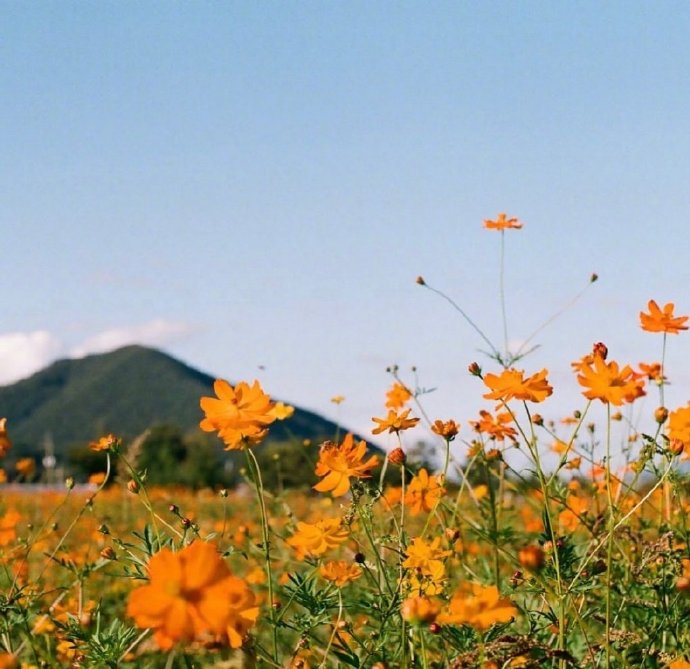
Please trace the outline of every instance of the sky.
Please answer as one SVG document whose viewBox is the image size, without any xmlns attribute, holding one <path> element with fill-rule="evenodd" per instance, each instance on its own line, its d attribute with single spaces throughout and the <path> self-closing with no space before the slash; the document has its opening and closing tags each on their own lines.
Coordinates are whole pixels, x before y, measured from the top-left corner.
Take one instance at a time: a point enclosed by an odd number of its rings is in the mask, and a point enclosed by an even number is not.
<svg viewBox="0 0 690 669">
<path fill-rule="evenodd" d="M 384 394 L 392 381 L 385 368 L 396 363 L 408 384 L 415 365 L 426 410 L 434 418 L 454 418 L 464 424 L 492 404 L 481 398 L 483 384 L 465 371 L 472 360 L 494 370 L 476 333 L 444 300 L 414 282 L 418 275 L 456 301 L 498 347 L 504 339 L 499 294 L 500 234 L 483 229 L 482 221 L 503 212 L 519 217 L 525 227 L 505 233 L 505 291 L 509 338 L 514 348 L 599 274 L 600 280 L 535 339 L 541 348 L 519 363 L 530 374 L 546 366 L 556 392 L 539 411 L 555 419 L 584 404 L 569 365 L 603 340 L 616 360 L 635 363 L 660 359 L 661 339 L 639 330 L 639 313 L 650 299 L 676 303 L 678 313 L 690 313 L 690 233 L 686 218 L 690 209 L 690 11 L 686 3 L 616 2 L 132 2 L 0 2 L 0 227 L 2 246 L 3 317 L 0 322 L 0 383 L 10 383 L 61 357 L 78 357 L 135 342 L 157 346 L 199 369 L 233 381 L 259 378 L 269 393 L 366 434 L 383 411 Z M 668 341 L 669 405 L 690 400 L 690 333 Z M 648 413 L 659 401 L 652 392 L 643 407 Z"/>
</svg>

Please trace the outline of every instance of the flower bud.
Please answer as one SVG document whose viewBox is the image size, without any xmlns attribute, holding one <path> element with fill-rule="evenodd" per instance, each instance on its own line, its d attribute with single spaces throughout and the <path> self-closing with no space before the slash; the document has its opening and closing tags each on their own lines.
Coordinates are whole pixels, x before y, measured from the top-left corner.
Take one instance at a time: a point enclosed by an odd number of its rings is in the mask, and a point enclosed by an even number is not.
<svg viewBox="0 0 690 669">
<path fill-rule="evenodd" d="M 472 362 L 468 367 L 468 371 L 471 375 L 479 377 L 481 377 L 482 372 L 481 368 L 478 363 L 474 362 Z"/>
<path fill-rule="evenodd" d="M 543 417 L 539 414 L 538 413 L 533 415 L 531 419 L 533 424 L 539 426 L 543 426 L 544 422 L 544 421 Z"/>
<path fill-rule="evenodd" d="M 654 415 L 655 419 L 657 423 L 662 424 L 667 420 L 669 413 L 668 408 L 661 406 L 655 410 Z"/>
<path fill-rule="evenodd" d="M 72 490 L 74 487 L 75 483 L 74 478 L 70 476 L 65 479 L 65 486 L 68 490 Z"/>
<path fill-rule="evenodd" d="M 105 559 L 110 560 L 116 560 L 117 558 L 115 551 L 112 547 L 109 546 L 104 548 L 100 552 L 100 556 Z"/>
<path fill-rule="evenodd" d="M 683 452 L 684 448 L 684 442 L 680 439 L 674 438 L 669 442 L 668 451 L 674 455 L 679 455 Z"/>
<path fill-rule="evenodd" d="M 129 492 L 133 494 L 137 494 L 139 492 L 140 488 L 140 487 L 137 481 L 133 479 L 130 479 L 127 484 L 127 488 Z"/>
<path fill-rule="evenodd" d="M 402 448 L 398 447 L 392 451 L 388 454 L 387 458 L 389 463 L 396 465 L 404 465 L 406 461 L 406 455 Z"/>
<path fill-rule="evenodd" d="M 427 285 L 423 277 L 420 275 L 421 276 L 417 276 L 416 281 L 417 284 L 423 286 Z"/>
<path fill-rule="evenodd" d="M 593 346 L 593 355 L 601 357 L 604 361 L 607 357 L 608 353 L 608 349 L 606 345 L 602 342 L 596 342 Z"/>
</svg>

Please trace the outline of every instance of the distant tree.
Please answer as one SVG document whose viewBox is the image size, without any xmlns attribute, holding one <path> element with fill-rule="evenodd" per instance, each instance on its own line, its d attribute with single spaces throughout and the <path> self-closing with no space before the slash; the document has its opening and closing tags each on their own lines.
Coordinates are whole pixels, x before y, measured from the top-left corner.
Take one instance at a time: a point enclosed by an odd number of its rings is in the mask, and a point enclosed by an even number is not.
<svg viewBox="0 0 690 669">
<path fill-rule="evenodd" d="M 103 452 L 96 452 L 90 449 L 88 445 L 81 444 L 73 445 L 67 452 L 67 461 L 70 473 L 79 479 L 87 480 L 90 475 L 96 473 L 106 471 L 106 454 Z"/>
<path fill-rule="evenodd" d="M 137 451 L 134 466 L 139 470 L 146 470 L 148 483 L 156 485 L 183 485 L 195 488 L 225 486 L 231 483 L 224 464 L 220 445 L 202 435 L 185 436 L 177 426 L 169 425 L 159 425 L 151 428 Z"/>
</svg>

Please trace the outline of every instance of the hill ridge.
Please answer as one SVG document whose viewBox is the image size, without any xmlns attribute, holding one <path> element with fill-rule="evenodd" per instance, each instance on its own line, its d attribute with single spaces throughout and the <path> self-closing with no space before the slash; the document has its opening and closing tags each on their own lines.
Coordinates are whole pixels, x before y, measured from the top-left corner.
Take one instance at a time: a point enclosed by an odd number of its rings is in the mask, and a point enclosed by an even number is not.
<svg viewBox="0 0 690 669">
<path fill-rule="evenodd" d="M 185 432 L 197 431 L 202 414 L 199 405 L 199 397 L 213 394 L 212 386 L 215 378 L 158 349 L 133 344 L 105 353 L 93 354 L 76 359 L 62 358 L 26 378 L 0 388 L 0 415 L 6 417 L 17 455 L 40 454 L 45 434 L 50 432 L 57 454 L 64 454 L 70 447 L 86 443 L 110 431 L 129 439 L 155 424 L 175 425 Z M 297 407 L 290 421 L 273 423 L 267 440 L 332 438 L 339 428 L 335 423 L 310 411 Z"/>
</svg>

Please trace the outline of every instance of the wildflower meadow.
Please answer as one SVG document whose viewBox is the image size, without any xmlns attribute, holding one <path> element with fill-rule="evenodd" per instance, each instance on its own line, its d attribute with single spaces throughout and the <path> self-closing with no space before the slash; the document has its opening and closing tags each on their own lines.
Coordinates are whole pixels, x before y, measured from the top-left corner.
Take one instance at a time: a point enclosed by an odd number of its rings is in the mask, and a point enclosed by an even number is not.
<svg viewBox="0 0 690 669">
<path fill-rule="evenodd" d="M 290 421 L 291 407 L 274 401 L 258 381 L 215 381 L 214 396 L 200 397 L 199 427 L 242 456 L 244 483 L 233 490 L 151 486 L 131 455 L 131 445 L 117 434 L 105 434 L 89 447 L 106 455 L 107 467 L 84 488 L 68 478 L 63 489 L 27 492 L 18 484 L 0 493 L 0 668 L 79 667 L 212 667 L 424 669 L 637 668 L 690 669 L 690 503 L 684 463 L 690 452 L 690 406 L 665 406 L 665 389 L 674 372 L 665 365 L 666 350 L 687 334 L 689 317 L 659 296 L 640 306 L 639 323 L 656 355 L 646 363 L 619 360 L 599 341 L 572 363 L 573 379 L 581 391 L 581 405 L 567 416 L 549 416 L 541 405 L 558 391 L 547 369 L 531 368 L 530 341 L 516 352 L 481 330 L 461 306 L 419 276 L 418 287 L 444 297 L 473 330 L 488 356 L 466 362 L 481 410 L 454 416 L 428 415 L 425 392 L 393 365 L 388 392 L 372 413 L 371 435 L 335 434 L 322 443 L 293 444 L 304 451 L 318 482 L 311 488 L 269 489 L 257 456 L 275 421 Z M 504 246 L 523 226 L 517 218 L 502 214 L 483 225 L 501 247 L 501 281 Z M 435 460 L 412 448 L 410 429 L 426 424 L 442 456 Z M 22 458 L 14 471 L 2 471 L 2 482 L 31 480 L 34 461 Z M 12 420 L 0 420 L 0 453 L 12 450 Z M 390 434 L 398 446 L 385 453 L 371 446 L 369 437 Z M 604 422 L 591 421 L 596 405 L 604 406 Z M 645 411 L 633 411 L 646 395 Z"/>
</svg>

